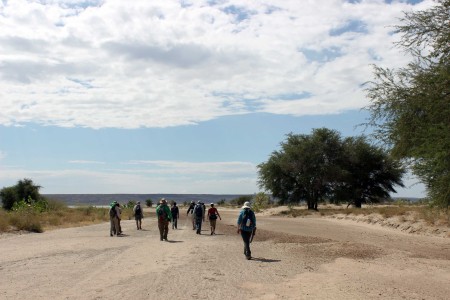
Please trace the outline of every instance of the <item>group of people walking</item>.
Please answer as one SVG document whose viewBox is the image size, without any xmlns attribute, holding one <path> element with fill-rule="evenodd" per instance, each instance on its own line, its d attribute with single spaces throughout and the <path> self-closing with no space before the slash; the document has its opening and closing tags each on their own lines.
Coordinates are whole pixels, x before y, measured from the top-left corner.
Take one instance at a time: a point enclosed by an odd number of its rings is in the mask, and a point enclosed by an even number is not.
<svg viewBox="0 0 450 300">
<path fill-rule="evenodd" d="M 202 223 L 205 221 L 205 216 L 207 217 L 210 223 L 210 235 L 215 235 L 216 221 L 218 217 L 221 221 L 221 217 L 218 211 L 214 206 L 214 202 L 209 205 L 211 206 L 206 213 L 206 208 L 204 202 L 198 201 L 196 205 L 192 200 L 187 211 L 187 216 L 190 216 L 193 228 L 191 229 L 196 230 L 196 234 L 201 234 Z"/>
<path fill-rule="evenodd" d="M 201 236 L 202 224 L 207 216 L 210 224 L 210 235 L 215 235 L 217 218 L 222 219 L 214 203 L 210 203 L 210 207 L 206 212 L 206 207 L 204 203 L 200 201 L 197 202 L 191 201 L 186 214 L 191 219 L 192 225 L 192 229 L 197 231 L 195 232 Z M 254 213 L 251 209 L 250 202 L 245 202 L 239 214 L 237 221 L 237 233 L 241 234 L 244 244 L 244 254 L 247 259 L 251 259 L 251 254 L 250 245 L 256 230 L 256 218 Z M 160 236 L 160 241 L 168 241 L 169 223 L 172 223 L 172 229 L 177 229 L 177 225 L 180 214 L 177 204 L 174 201 L 170 209 L 167 202 L 163 197 L 156 208 L 157 219 Z M 120 223 L 121 217 L 121 211 L 120 204 L 115 201 L 110 204 L 110 236 L 118 236 L 122 234 Z M 133 213 L 135 218 L 137 230 L 142 230 L 143 209 L 139 200 L 133 208 Z"/>
</svg>

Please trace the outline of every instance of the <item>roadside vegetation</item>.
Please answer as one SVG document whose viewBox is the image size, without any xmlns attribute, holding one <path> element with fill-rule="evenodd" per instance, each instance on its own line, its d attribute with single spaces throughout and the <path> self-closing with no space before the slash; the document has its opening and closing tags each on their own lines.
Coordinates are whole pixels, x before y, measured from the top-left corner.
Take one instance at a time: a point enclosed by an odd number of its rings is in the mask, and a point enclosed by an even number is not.
<svg viewBox="0 0 450 300">
<path fill-rule="evenodd" d="M 368 205 L 361 208 L 350 207 L 335 205 L 325 205 L 318 211 L 312 211 L 300 206 L 288 206 L 288 209 L 280 212 L 279 215 L 283 215 L 293 217 L 322 216 L 336 216 L 340 215 L 351 216 L 371 216 L 383 219 L 396 218 L 399 223 L 408 222 L 416 223 L 417 222 L 422 221 L 429 226 L 445 226 L 450 227 L 450 214 L 445 210 L 427 205 L 407 204 L 397 204 L 386 204 Z"/>
<path fill-rule="evenodd" d="M 18 181 L 16 185 L 4 188 L 0 190 L 0 195 L 2 202 L 2 209 L 0 209 L 0 232 L 11 232 L 24 231 L 40 233 L 47 229 L 80 226 L 95 224 L 109 221 L 109 209 L 104 207 L 84 206 L 70 208 L 64 202 L 43 197 L 39 192 L 40 186 L 34 184 L 31 179 L 24 179 Z M 131 219 L 133 216 L 133 208 L 135 204 L 133 201 L 129 201 L 122 205 L 122 219 Z"/>
</svg>

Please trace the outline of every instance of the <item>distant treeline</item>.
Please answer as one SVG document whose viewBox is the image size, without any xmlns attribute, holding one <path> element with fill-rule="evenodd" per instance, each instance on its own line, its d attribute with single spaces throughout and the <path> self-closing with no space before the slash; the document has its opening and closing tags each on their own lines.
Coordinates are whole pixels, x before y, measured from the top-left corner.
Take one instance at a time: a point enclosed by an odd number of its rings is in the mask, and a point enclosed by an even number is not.
<svg viewBox="0 0 450 300">
<path fill-rule="evenodd" d="M 146 200 L 151 199 L 154 204 L 158 202 L 162 197 L 169 201 L 172 200 L 180 204 L 187 202 L 194 201 L 196 202 L 200 200 L 205 203 L 216 203 L 222 200 L 228 201 L 245 195 L 242 194 L 43 194 L 44 197 L 50 199 L 58 200 L 62 201 L 68 205 L 107 205 L 113 201 L 116 201 L 120 203 L 127 203 L 131 201 L 137 202 L 138 201 L 145 203 Z"/>
</svg>

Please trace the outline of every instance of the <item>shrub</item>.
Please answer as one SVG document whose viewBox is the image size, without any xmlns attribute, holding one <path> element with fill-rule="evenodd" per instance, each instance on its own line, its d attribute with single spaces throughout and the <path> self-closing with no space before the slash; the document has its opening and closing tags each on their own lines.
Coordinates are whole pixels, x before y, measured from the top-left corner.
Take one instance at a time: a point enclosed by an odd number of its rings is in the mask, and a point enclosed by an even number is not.
<svg viewBox="0 0 450 300">
<path fill-rule="evenodd" d="M 47 210 L 50 211 L 60 211 L 64 210 L 68 208 L 66 204 L 62 201 L 60 200 L 50 199 L 46 199 L 47 205 Z"/>
<path fill-rule="evenodd" d="M 252 199 L 253 198 L 252 195 L 245 195 L 232 199 L 230 202 L 230 204 L 234 205 L 241 206 L 246 202 L 250 202 Z"/>
<path fill-rule="evenodd" d="M 153 203 L 152 198 L 151 200 L 150 198 L 145 201 L 146 202 L 146 206 L 148 207 L 152 207 Z"/>
<path fill-rule="evenodd" d="M 40 220 L 39 215 L 31 209 L 25 210 L 24 208 L 24 210 L 13 212 L 10 216 L 10 224 L 18 230 L 24 230 L 26 231 L 39 233 L 43 232 L 43 229 Z"/>
<path fill-rule="evenodd" d="M 217 204 L 217 205 L 222 206 L 226 204 L 226 199 L 222 199 L 218 201 Z"/>
<path fill-rule="evenodd" d="M 258 212 L 269 207 L 270 205 L 270 196 L 262 192 L 261 192 L 257 194 L 256 194 L 253 199 L 253 210 L 256 212 Z"/>
</svg>

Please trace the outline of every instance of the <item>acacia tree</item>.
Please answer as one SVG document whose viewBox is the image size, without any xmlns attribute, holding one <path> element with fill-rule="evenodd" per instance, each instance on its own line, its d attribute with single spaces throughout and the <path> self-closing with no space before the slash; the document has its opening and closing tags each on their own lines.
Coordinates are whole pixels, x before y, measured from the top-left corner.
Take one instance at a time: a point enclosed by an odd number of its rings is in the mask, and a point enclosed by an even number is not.
<svg viewBox="0 0 450 300">
<path fill-rule="evenodd" d="M 14 204 L 15 203 L 22 200 L 26 202 L 33 201 L 38 201 L 42 199 L 39 193 L 41 186 L 35 185 L 31 179 L 26 178 L 18 181 L 16 185 L 9 187 L 5 187 L 0 190 L 0 196 L 2 199 L 2 204 L 3 208 L 7 210 L 11 210 Z"/>
<path fill-rule="evenodd" d="M 318 202 L 328 197 L 332 191 L 332 187 L 337 175 L 340 172 L 338 160 L 342 158 L 340 136 L 337 131 L 324 128 L 314 129 L 311 135 L 303 135 L 288 134 L 286 141 L 281 143 L 281 150 L 273 152 L 268 161 L 258 165 L 259 181 L 259 186 L 272 192 L 273 196 L 279 198 L 281 203 L 296 203 L 303 200 L 307 202 L 308 209 L 312 209 L 317 210 Z"/>
<path fill-rule="evenodd" d="M 285 142 L 281 142 L 281 149 L 272 153 L 267 162 L 258 165 L 259 179 L 259 186 L 269 191 L 283 203 L 296 203 L 300 201 L 306 201 L 309 209 L 317 210 L 318 201 L 327 200 L 338 202 L 348 201 L 358 207 L 363 203 L 368 201 L 375 202 L 389 197 L 389 192 L 395 192 L 394 185 L 403 186 L 401 179 L 404 172 L 398 161 L 391 159 L 383 149 L 369 144 L 364 137 L 352 137 L 342 140 L 339 133 L 325 128 L 314 129 L 311 135 L 300 135 L 288 134 Z"/>
<path fill-rule="evenodd" d="M 401 48 L 412 55 L 413 61 L 403 68 L 395 70 L 375 66 L 374 74 L 375 78 L 366 91 L 371 103 L 367 108 L 372 113 L 368 124 L 375 127 L 375 137 L 382 140 L 390 147 L 393 156 L 404 160 L 411 165 L 413 173 L 417 175 L 426 185 L 429 196 L 441 207 L 449 207 L 450 199 L 450 81 L 450 0 L 437 0 L 435 6 L 428 10 L 410 13 L 406 13 L 401 21 L 402 25 L 395 27 L 402 36 L 401 40 L 396 44 Z"/>
<path fill-rule="evenodd" d="M 399 162 L 391 158 L 382 148 L 369 144 L 365 137 L 348 137 L 343 142 L 345 156 L 344 163 L 342 166 L 341 181 L 337 184 L 334 195 L 337 200 L 349 201 L 349 205 L 351 204 L 360 209 L 363 203 L 377 203 L 382 200 L 390 197 L 390 192 L 396 192 L 394 185 L 404 186 L 401 179 L 404 174 L 404 170 Z"/>
</svg>

